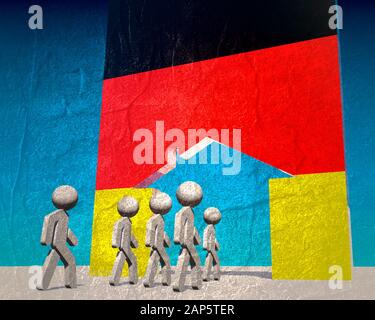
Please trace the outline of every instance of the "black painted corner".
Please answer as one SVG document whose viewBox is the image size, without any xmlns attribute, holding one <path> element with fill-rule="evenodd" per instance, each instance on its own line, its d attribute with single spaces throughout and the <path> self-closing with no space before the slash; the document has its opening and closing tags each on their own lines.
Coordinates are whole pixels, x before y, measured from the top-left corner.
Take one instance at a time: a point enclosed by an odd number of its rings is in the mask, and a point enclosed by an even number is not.
<svg viewBox="0 0 375 320">
<path fill-rule="evenodd" d="M 337 34 L 329 28 L 328 23 L 330 16 L 327 9 L 336 2 L 329 0 L 261 0 L 255 1 L 245 0 L 122 0 L 111 0 L 109 4 L 109 13 L 106 57 L 105 78 L 109 78 L 214 58 L 244 52 Z"/>
</svg>

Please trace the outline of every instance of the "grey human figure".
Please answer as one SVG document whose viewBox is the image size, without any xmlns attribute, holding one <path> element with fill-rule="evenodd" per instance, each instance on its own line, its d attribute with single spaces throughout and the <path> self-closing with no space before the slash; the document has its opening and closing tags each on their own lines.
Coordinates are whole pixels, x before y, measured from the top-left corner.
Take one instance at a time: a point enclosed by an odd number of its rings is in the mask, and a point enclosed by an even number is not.
<svg viewBox="0 0 375 320">
<path fill-rule="evenodd" d="M 52 195 L 52 201 L 57 210 L 45 216 L 40 241 L 42 245 L 50 245 L 51 249 L 46 258 L 43 267 L 41 282 L 37 284 L 37 289 L 44 290 L 48 288 L 59 261 L 61 259 L 64 265 L 65 279 L 65 286 L 68 288 L 77 288 L 76 265 L 75 258 L 65 243 L 75 247 L 78 243 L 78 240 L 71 229 L 68 226 L 69 219 L 68 210 L 73 208 L 78 201 L 78 193 L 72 186 L 64 185 L 55 189 Z"/>
<path fill-rule="evenodd" d="M 202 277 L 200 265 L 200 259 L 195 246 L 200 244 L 201 240 L 198 232 L 194 225 L 194 213 L 192 209 L 200 203 L 203 197 L 203 193 L 201 188 L 196 182 L 188 181 L 180 185 L 176 193 L 177 199 L 183 207 L 176 215 L 175 221 L 174 238 L 174 242 L 181 245 L 181 249 L 176 270 L 177 277 L 173 287 L 173 291 L 183 291 L 185 287 L 187 269 L 190 261 L 192 276 L 192 285 L 193 289 L 200 289 L 202 285 Z"/>
<path fill-rule="evenodd" d="M 168 287 L 171 283 L 171 269 L 170 260 L 165 248 L 170 246 L 171 243 L 169 238 L 164 229 L 165 222 L 163 216 L 169 212 L 172 206 L 172 201 L 168 194 L 155 190 L 149 205 L 151 210 L 154 214 L 149 220 L 147 224 L 146 235 L 146 246 L 151 248 L 150 256 L 144 282 L 143 283 L 145 287 L 151 287 L 154 285 L 155 277 L 157 273 L 159 264 L 161 265 L 162 277 L 162 284 Z"/>
<path fill-rule="evenodd" d="M 117 221 L 114 226 L 112 238 L 112 248 L 119 248 L 113 268 L 110 280 L 110 285 L 117 286 L 119 284 L 125 260 L 127 262 L 129 269 L 129 284 L 136 284 L 138 281 L 138 275 L 137 260 L 131 248 L 138 248 L 138 243 L 132 232 L 132 223 L 130 218 L 135 216 L 139 210 L 139 205 L 137 200 L 129 196 L 125 196 L 118 202 L 117 209 L 122 218 Z"/>
<path fill-rule="evenodd" d="M 214 280 L 220 280 L 220 263 L 219 258 L 217 252 L 220 248 L 219 244 L 216 238 L 216 233 L 215 226 L 221 219 L 221 215 L 220 211 L 216 208 L 211 207 L 206 209 L 204 213 L 204 221 L 208 224 L 204 231 L 203 243 L 203 247 L 207 252 L 204 270 L 203 273 L 203 281 L 209 281 L 212 267 L 214 267 Z"/>
</svg>

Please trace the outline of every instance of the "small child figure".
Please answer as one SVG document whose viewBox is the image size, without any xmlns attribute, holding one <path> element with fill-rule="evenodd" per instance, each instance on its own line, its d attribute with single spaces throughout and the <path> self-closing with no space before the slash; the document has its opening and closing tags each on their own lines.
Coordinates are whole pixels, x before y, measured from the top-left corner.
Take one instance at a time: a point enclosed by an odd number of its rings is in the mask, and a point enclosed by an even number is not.
<svg viewBox="0 0 375 320">
<path fill-rule="evenodd" d="M 201 288 L 202 284 L 202 277 L 200 265 L 200 259 L 197 251 L 194 245 L 199 245 L 201 240 L 198 232 L 194 224 L 194 213 L 192 208 L 198 205 L 201 201 L 203 197 L 203 192 L 199 184 L 192 181 L 187 181 L 180 185 L 176 193 L 177 199 L 183 207 L 176 215 L 175 221 L 174 238 L 174 242 L 181 245 L 181 249 L 176 270 L 177 277 L 172 290 L 180 292 L 184 290 L 187 270 L 189 262 L 191 266 L 192 282 L 192 287 L 197 290 Z"/>
<path fill-rule="evenodd" d="M 138 244 L 132 232 L 132 223 L 130 218 L 135 216 L 139 210 L 139 205 L 136 199 L 129 196 L 125 196 L 118 202 L 117 209 L 122 218 L 115 223 L 112 238 L 112 247 L 119 249 L 114 265 L 110 281 L 110 285 L 115 286 L 119 285 L 123 267 L 125 260 L 127 261 L 129 268 L 129 284 L 136 284 L 138 280 L 137 259 L 130 247 L 137 248 Z"/>
<path fill-rule="evenodd" d="M 154 281 L 158 268 L 159 262 L 161 263 L 163 279 L 162 281 L 163 285 L 168 286 L 171 284 L 171 271 L 170 260 L 164 247 L 170 247 L 170 240 L 168 236 L 164 231 L 164 220 L 163 216 L 169 212 L 172 206 L 172 199 L 165 193 L 155 190 L 149 205 L 151 210 L 154 214 L 147 223 L 146 244 L 147 247 L 151 247 L 151 252 L 149 261 L 144 282 L 144 287 L 151 287 L 154 285 Z"/>
<path fill-rule="evenodd" d="M 215 226 L 221 219 L 221 215 L 220 211 L 216 208 L 210 208 L 206 209 L 204 213 L 204 220 L 209 225 L 205 228 L 204 233 L 203 247 L 207 252 L 207 253 L 203 275 L 203 281 L 209 281 L 212 264 L 214 267 L 214 280 L 220 280 L 220 262 L 216 250 L 217 252 L 220 248 L 216 238 L 216 233 Z"/>
<path fill-rule="evenodd" d="M 78 240 L 72 231 L 68 226 L 69 219 L 68 210 L 73 208 L 78 201 L 78 193 L 72 186 L 64 185 L 55 189 L 52 195 L 52 201 L 57 210 L 51 213 L 45 217 L 42 231 L 41 240 L 41 245 L 51 245 L 51 249 L 45 261 L 43 268 L 43 272 L 41 282 L 37 284 L 37 289 L 44 290 L 48 288 L 60 258 L 65 266 L 65 286 L 68 288 L 77 288 L 76 265 L 75 259 L 65 242 L 72 246 L 76 246 L 78 244 Z"/>
</svg>

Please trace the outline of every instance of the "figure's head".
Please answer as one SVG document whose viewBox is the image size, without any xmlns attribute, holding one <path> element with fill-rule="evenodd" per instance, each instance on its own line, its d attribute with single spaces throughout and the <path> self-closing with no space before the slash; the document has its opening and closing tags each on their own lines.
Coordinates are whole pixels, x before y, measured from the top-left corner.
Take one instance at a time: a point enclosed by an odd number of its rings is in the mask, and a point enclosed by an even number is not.
<svg viewBox="0 0 375 320">
<path fill-rule="evenodd" d="M 158 191 L 160 190 L 155 190 L 155 191 L 151 199 L 149 204 L 151 211 L 155 214 L 159 214 L 163 215 L 169 212 L 172 206 L 172 200 L 168 194 Z"/>
<path fill-rule="evenodd" d="M 204 219 L 207 224 L 212 224 L 214 225 L 220 222 L 221 218 L 221 214 L 219 210 L 217 208 L 211 207 L 209 208 L 207 208 L 204 212 Z"/>
<path fill-rule="evenodd" d="M 55 207 L 59 209 L 68 210 L 74 207 L 78 201 L 78 194 L 75 188 L 72 187 L 68 185 L 62 185 L 64 186 L 60 186 L 55 189 L 52 195 L 52 201 Z"/>
<path fill-rule="evenodd" d="M 181 205 L 185 206 L 194 207 L 198 205 L 201 201 L 203 197 L 203 193 L 202 189 L 199 184 L 196 183 L 192 181 L 188 181 L 183 183 L 178 187 L 176 194 L 177 198 Z"/>
<path fill-rule="evenodd" d="M 121 216 L 126 217 L 130 217 L 128 218 L 135 216 L 139 210 L 139 206 L 138 201 L 134 198 L 130 196 L 125 196 L 118 202 L 117 207 L 118 211 Z"/>
</svg>

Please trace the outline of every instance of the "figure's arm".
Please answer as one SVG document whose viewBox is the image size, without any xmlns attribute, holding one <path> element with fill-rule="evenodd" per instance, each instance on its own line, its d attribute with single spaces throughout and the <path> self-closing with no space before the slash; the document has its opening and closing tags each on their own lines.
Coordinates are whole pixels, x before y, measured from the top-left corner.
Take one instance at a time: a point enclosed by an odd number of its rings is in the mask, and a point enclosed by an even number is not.
<svg viewBox="0 0 375 320">
<path fill-rule="evenodd" d="M 207 250 L 208 248 L 209 232 L 208 228 L 207 227 L 204 231 L 203 240 L 203 249 Z"/>
<path fill-rule="evenodd" d="M 78 245 L 78 240 L 77 238 L 71 229 L 68 229 L 67 241 L 70 246 L 74 246 Z"/>
<path fill-rule="evenodd" d="M 130 244 L 132 248 L 136 248 L 138 247 L 138 243 L 136 239 L 133 234 L 132 232 L 131 234 L 131 240 Z"/>
<path fill-rule="evenodd" d="M 175 221 L 174 236 L 174 243 L 177 244 L 183 244 L 184 240 L 184 218 L 183 220 L 184 213 L 184 209 L 183 207 L 176 215 Z"/>
<path fill-rule="evenodd" d="M 220 250 L 220 246 L 217 240 L 215 240 L 215 247 L 218 252 Z"/>
<path fill-rule="evenodd" d="M 196 228 L 194 226 L 194 242 L 197 246 L 198 245 L 201 243 L 201 239 L 198 232 Z"/>
<path fill-rule="evenodd" d="M 120 219 L 119 221 L 115 223 L 112 236 L 112 247 L 115 248 L 119 248 L 121 244 L 121 240 L 123 227 Z"/>
<path fill-rule="evenodd" d="M 57 222 L 57 221 L 53 212 L 52 214 L 47 215 L 44 219 L 43 227 L 42 230 L 41 239 L 40 241 L 42 245 L 51 245 L 53 240 L 55 226 Z"/>
<path fill-rule="evenodd" d="M 164 247 L 170 247 L 171 243 L 171 242 L 166 232 L 164 232 L 164 242 L 163 240 Z"/>
<path fill-rule="evenodd" d="M 155 229 L 155 222 L 153 218 L 152 218 L 148 221 L 147 226 L 146 235 L 146 239 L 145 243 L 146 247 L 151 247 L 155 245 L 156 230 Z"/>
</svg>

